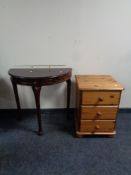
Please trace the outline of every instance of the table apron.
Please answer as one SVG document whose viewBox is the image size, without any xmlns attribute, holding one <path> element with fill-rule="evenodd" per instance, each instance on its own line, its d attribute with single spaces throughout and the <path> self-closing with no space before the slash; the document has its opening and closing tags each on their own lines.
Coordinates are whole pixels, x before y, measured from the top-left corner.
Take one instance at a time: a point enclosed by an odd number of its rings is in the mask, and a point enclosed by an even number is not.
<svg viewBox="0 0 131 175">
<path fill-rule="evenodd" d="M 63 76 L 65 77 L 61 76 L 63 77 L 49 78 L 39 79 L 35 78 L 33 79 L 17 78 L 11 77 L 12 82 L 20 85 L 33 86 L 43 86 L 56 84 L 61 83 L 70 79 L 70 76 Z"/>
</svg>

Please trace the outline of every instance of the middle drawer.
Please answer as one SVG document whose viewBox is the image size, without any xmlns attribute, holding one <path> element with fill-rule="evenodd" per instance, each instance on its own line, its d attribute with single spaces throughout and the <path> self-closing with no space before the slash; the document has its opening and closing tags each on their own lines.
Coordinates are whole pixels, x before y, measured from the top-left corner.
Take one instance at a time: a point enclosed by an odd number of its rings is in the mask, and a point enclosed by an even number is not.
<svg viewBox="0 0 131 175">
<path fill-rule="evenodd" d="M 82 120 L 97 120 L 101 119 L 105 120 L 107 119 L 114 120 L 116 119 L 116 115 L 118 110 L 118 106 L 82 106 L 80 110 L 80 115 Z"/>
</svg>

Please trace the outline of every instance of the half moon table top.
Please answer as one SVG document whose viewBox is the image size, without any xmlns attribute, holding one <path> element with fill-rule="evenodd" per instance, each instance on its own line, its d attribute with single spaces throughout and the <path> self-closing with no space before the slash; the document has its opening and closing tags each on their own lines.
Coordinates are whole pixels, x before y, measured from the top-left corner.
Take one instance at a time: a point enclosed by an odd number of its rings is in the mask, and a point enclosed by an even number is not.
<svg viewBox="0 0 131 175">
<path fill-rule="evenodd" d="M 72 74 L 72 69 L 70 68 L 32 68 L 34 69 L 28 68 L 12 68 L 14 69 L 10 69 L 8 72 L 11 77 L 12 81 L 13 81 L 17 84 L 26 85 L 33 85 L 37 84 L 42 85 L 50 85 L 60 83 L 66 81 L 70 79 Z"/>
<path fill-rule="evenodd" d="M 32 79 L 37 78 L 50 78 L 62 76 L 69 74 L 67 75 L 71 75 L 72 69 L 70 68 L 32 68 L 34 69 L 28 68 L 14 68 L 12 69 L 11 69 L 8 71 L 9 75 L 14 77 L 17 78 L 26 78 L 30 79 L 34 78 Z"/>
</svg>

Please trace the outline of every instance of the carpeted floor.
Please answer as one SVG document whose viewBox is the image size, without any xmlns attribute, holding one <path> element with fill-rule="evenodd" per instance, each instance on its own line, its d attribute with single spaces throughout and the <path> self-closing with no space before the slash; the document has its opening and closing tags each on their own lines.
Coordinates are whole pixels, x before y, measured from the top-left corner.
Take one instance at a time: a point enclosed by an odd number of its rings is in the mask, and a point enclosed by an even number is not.
<svg viewBox="0 0 131 175">
<path fill-rule="evenodd" d="M 14 117 L 10 116 L 10 113 L 7 115 L 0 116 L 0 175 L 131 175 L 131 113 L 119 113 L 117 123 L 117 134 L 114 138 L 102 137 L 93 137 L 75 138 L 73 135 L 74 131 L 73 126 L 73 120 L 67 120 L 64 112 L 47 112 L 42 115 L 44 134 L 43 136 L 39 136 L 34 132 L 37 128 L 36 115 L 34 114 L 24 114 L 22 122 L 17 122 Z"/>
</svg>

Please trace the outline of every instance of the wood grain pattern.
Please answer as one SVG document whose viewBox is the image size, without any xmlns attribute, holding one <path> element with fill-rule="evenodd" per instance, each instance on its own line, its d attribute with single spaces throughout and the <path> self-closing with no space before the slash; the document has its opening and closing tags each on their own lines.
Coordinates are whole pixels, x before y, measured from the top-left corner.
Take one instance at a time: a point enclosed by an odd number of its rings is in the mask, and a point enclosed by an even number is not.
<svg viewBox="0 0 131 175">
<path fill-rule="evenodd" d="M 97 132 L 113 132 L 115 128 L 115 122 L 114 120 L 110 121 L 100 120 L 95 121 L 89 120 L 81 120 L 80 123 L 80 131 L 82 132 L 86 131 L 84 132 L 90 132 L 92 133 Z"/>
<path fill-rule="evenodd" d="M 116 120 L 117 114 L 119 107 L 121 95 L 121 90 L 122 92 L 123 88 L 120 83 L 119 83 L 115 80 L 109 75 L 76 75 L 76 87 L 77 85 L 76 94 L 76 109 L 77 107 L 75 121 L 76 130 L 76 134 L 79 138 L 80 137 L 84 135 L 97 135 L 99 134 L 104 135 L 108 135 L 112 136 L 116 134 Z"/>
<path fill-rule="evenodd" d="M 89 105 L 118 105 L 119 103 L 121 91 L 83 91 L 82 94 L 82 105 L 86 105 L 84 104 Z"/>
<path fill-rule="evenodd" d="M 85 119 L 85 120 L 89 119 L 87 120 L 99 120 L 101 119 L 104 120 L 102 119 L 107 120 L 114 120 L 116 119 L 116 115 L 118 110 L 118 108 L 116 105 L 115 107 L 109 106 L 99 106 L 101 107 L 95 106 L 82 106 L 81 108 L 81 112 L 80 117 L 81 115 L 81 120 Z"/>
<path fill-rule="evenodd" d="M 107 75 L 76 75 L 76 80 L 78 84 L 78 86 L 80 90 L 123 90 L 123 86 L 112 77 L 113 76 Z"/>
</svg>

